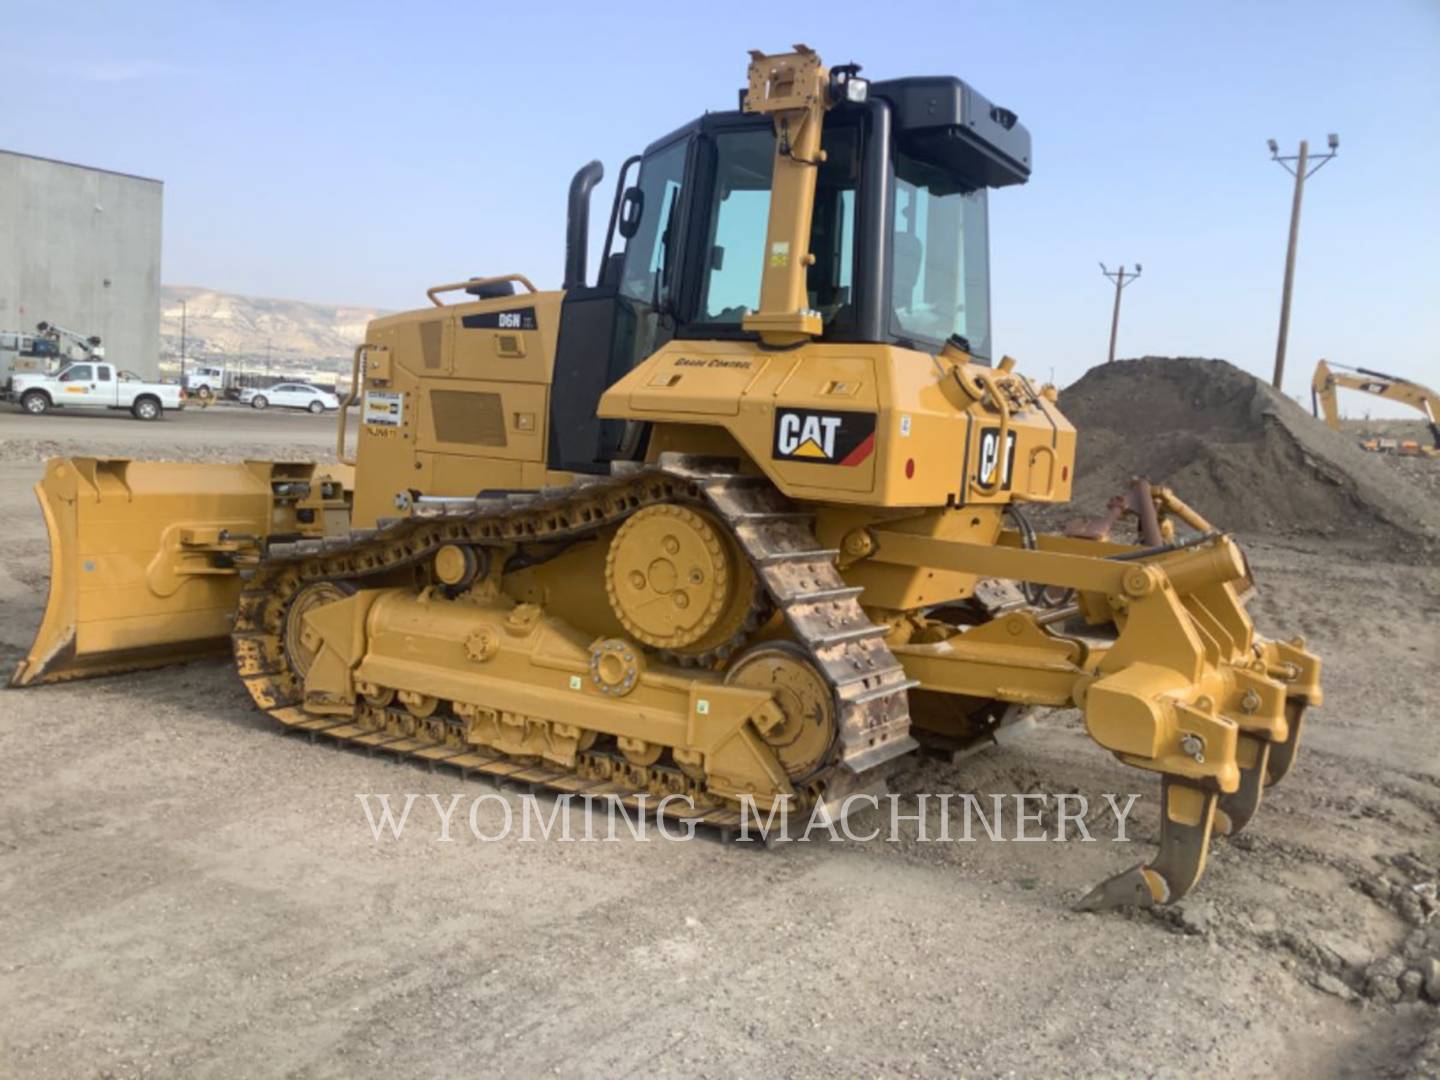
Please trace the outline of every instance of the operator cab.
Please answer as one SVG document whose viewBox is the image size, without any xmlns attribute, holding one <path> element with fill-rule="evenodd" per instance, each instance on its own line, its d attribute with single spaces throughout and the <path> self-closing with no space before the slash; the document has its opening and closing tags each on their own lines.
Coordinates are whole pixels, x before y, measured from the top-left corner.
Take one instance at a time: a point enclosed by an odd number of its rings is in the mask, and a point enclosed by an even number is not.
<svg viewBox="0 0 1440 1080">
<path fill-rule="evenodd" d="M 807 273 L 808 305 L 824 319 L 820 342 L 886 343 L 934 354 L 954 337 L 982 364 L 991 354 L 987 189 L 1023 183 L 1030 174 L 1030 137 L 1013 112 L 994 105 L 954 77 L 918 77 L 871 83 L 867 101 L 837 105 L 825 115 L 810 242 L 814 260 Z M 708 114 L 661 139 L 624 165 L 619 176 L 597 284 L 585 285 L 584 204 L 601 170 L 593 163 L 577 175 L 571 191 L 570 248 L 551 403 L 549 467 L 580 472 L 607 472 L 611 461 L 633 458 L 643 450 L 640 426 L 595 416 L 599 395 L 669 340 L 759 339 L 741 326 L 745 314 L 759 307 L 775 151 L 774 125 L 769 117 L 736 111 Z M 625 183 L 638 163 L 634 186 Z"/>
</svg>

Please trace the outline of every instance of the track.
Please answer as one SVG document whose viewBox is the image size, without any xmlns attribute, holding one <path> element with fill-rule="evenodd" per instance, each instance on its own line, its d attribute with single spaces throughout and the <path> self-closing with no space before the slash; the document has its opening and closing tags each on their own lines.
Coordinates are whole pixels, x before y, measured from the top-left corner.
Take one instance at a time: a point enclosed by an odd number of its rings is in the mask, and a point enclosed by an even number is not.
<svg viewBox="0 0 1440 1080">
<path fill-rule="evenodd" d="M 289 728 L 357 746 L 568 793 L 614 798 L 643 807 L 645 794 L 686 791 L 686 777 L 672 764 L 639 766 L 601 748 L 582 752 L 575 773 L 465 743 L 442 721 L 419 724 L 403 710 L 360 702 L 351 717 L 310 715 L 300 707 L 304 686 L 288 660 L 283 634 L 289 605 L 301 588 L 318 580 L 358 584 L 419 566 L 447 543 L 493 548 L 498 545 L 579 540 L 617 524 L 644 507 L 676 502 L 709 509 L 728 526 L 794 637 L 830 685 L 837 709 L 838 744 L 820 774 L 806 778 L 806 790 L 831 801 L 864 784 L 879 766 L 913 749 L 906 692 L 914 684 L 884 642 L 885 628 L 871 623 L 858 602 L 859 588 L 846 586 L 835 564 L 837 552 L 819 546 L 810 516 L 760 477 L 746 476 L 706 459 L 666 455 L 657 465 L 628 468 L 553 491 L 416 504 L 407 516 L 340 538 L 273 544 L 247 578 L 236 617 L 233 640 L 237 668 L 256 704 Z M 723 829 L 738 824 L 739 814 L 729 806 L 711 807 L 683 815 Z"/>
</svg>

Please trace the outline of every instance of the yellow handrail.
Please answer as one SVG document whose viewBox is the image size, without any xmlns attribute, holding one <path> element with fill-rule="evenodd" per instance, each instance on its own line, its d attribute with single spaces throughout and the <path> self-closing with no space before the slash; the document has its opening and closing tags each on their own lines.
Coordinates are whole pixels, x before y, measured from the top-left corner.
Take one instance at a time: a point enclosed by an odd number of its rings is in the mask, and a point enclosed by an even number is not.
<svg viewBox="0 0 1440 1080">
<path fill-rule="evenodd" d="M 988 393 L 1000 414 L 1000 422 L 993 483 L 987 483 L 977 474 L 971 478 L 971 485 L 978 494 L 987 496 L 995 493 L 1004 484 L 1006 464 L 1008 460 L 1008 442 L 1011 425 L 1011 415 L 1009 405 L 999 385 L 998 373 L 990 369 L 978 369 L 971 375 Z"/>
<path fill-rule="evenodd" d="M 371 346 L 367 343 L 363 343 L 354 349 L 350 390 L 340 405 L 337 417 L 337 433 L 336 456 L 339 462 L 346 465 L 355 465 L 355 458 L 346 456 L 345 449 L 348 410 L 355 401 L 358 391 L 360 369 L 363 356 Z"/>
<path fill-rule="evenodd" d="M 427 296 L 436 307 L 444 306 L 443 302 L 438 298 L 437 293 L 454 291 L 471 287 L 512 281 L 519 282 L 531 293 L 538 293 L 537 289 L 524 274 L 515 273 L 497 276 L 469 279 L 464 281 L 434 286 L 427 290 Z"/>
</svg>

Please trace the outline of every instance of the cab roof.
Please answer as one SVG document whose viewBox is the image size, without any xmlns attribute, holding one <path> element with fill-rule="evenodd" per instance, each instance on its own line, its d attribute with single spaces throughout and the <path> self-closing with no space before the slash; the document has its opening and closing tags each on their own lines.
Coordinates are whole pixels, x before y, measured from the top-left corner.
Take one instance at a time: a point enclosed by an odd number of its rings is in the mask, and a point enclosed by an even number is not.
<svg viewBox="0 0 1440 1080">
<path fill-rule="evenodd" d="M 891 110 L 892 128 L 901 151 L 937 165 L 978 187 L 1003 187 L 1027 182 L 1032 170 L 1031 136 L 1015 112 L 991 102 L 967 83 L 955 76 L 913 76 L 870 83 L 869 98 L 884 100 Z M 732 110 L 708 113 L 655 140 L 645 151 L 647 155 L 694 131 L 749 122 L 759 125 L 769 122 L 762 117 Z"/>
</svg>

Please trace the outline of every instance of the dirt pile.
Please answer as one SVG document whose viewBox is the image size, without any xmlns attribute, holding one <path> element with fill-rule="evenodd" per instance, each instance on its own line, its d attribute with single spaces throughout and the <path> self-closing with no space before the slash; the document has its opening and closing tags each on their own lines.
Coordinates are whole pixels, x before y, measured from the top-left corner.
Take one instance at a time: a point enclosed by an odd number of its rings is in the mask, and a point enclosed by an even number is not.
<svg viewBox="0 0 1440 1080">
<path fill-rule="evenodd" d="M 1440 545 L 1440 503 L 1392 463 L 1360 449 L 1349 435 L 1333 431 L 1289 399 L 1246 372 L 1222 360 L 1148 357 L 1098 366 L 1061 393 L 1060 408 L 1079 431 L 1074 508 L 1094 514 L 1136 474 L 1170 486 L 1208 518 L 1225 529 L 1279 536 L 1311 536 L 1358 541 L 1391 554 L 1429 558 Z"/>
</svg>

